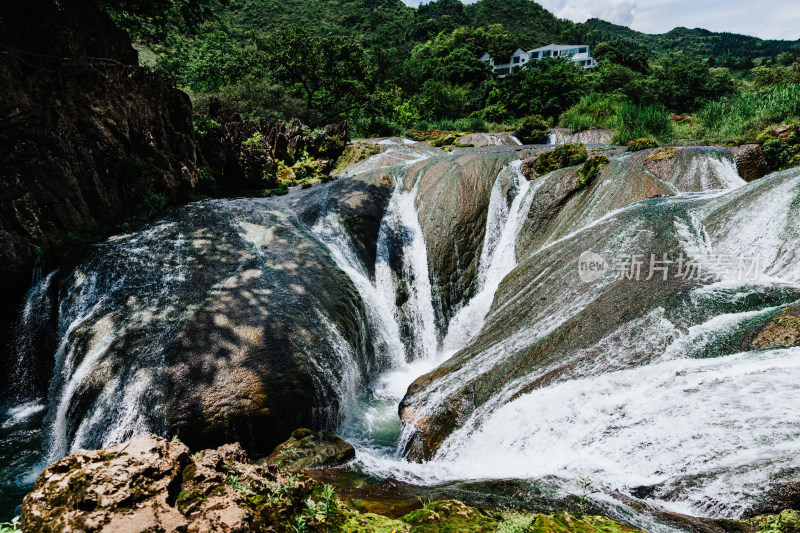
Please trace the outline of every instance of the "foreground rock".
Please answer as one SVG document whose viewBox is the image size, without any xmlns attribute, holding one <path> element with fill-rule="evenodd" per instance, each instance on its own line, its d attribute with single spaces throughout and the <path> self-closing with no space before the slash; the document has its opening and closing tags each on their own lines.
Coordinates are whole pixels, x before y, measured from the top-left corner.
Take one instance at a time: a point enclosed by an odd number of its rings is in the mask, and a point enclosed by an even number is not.
<svg viewBox="0 0 800 533">
<path fill-rule="evenodd" d="M 430 502 L 397 519 L 370 513 L 360 513 L 346 507 L 331 488 L 301 475 L 283 473 L 275 465 L 251 465 L 238 443 L 190 454 L 186 444 L 153 436 L 138 436 L 127 442 L 99 451 L 80 451 L 49 466 L 38 478 L 32 492 L 26 496 L 22 507 L 21 528 L 25 533 L 94 532 L 156 533 L 180 531 L 189 533 L 213 531 L 245 533 L 256 532 L 366 532 L 383 533 L 409 531 L 413 533 L 511 531 L 533 527 L 542 532 L 580 531 L 633 533 L 637 530 L 598 516 L 577 517 L 567 514 L 548 515 L 508 511 L 491 511 L 474 508 L 456 500 Z"/>
<path fill-rule="evenodd" d="M 752 349 L 758 349 L 795 346 L 800 346 L 800 305 L 795 305 L 783 309 L 754 332 L 747 344 L 747 348 Z"/>
<path fill-rule="evenodd" d="M 289 470 L 299 470 L 311 468 L 329 467 L 342 465 L 355 457 L 355 451 L 354 447 L 335 434 L 325 431 L 314 432 L 310 429 L 303 428 L 294 431 L 290 439 L 278 445 L 265 462 L 276 464 Z"/>
</svg>

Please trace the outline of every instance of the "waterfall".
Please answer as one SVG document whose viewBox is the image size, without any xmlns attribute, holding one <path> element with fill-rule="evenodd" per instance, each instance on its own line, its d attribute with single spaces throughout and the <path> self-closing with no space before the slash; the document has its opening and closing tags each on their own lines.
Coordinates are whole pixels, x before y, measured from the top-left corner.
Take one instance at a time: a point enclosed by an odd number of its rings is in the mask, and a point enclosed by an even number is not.
<svg viewBox="0 0 800 533">
<path fill-rule="evenodd" d="M 342 224 L 339 215 L 335 212 L 328 212 L 318 219 L 312 228 L 312 232 L 326 245 L 336 263 L 351 279 L 359 292 L 365 306 L 370 329 L 369 340 L 373 344 L 379 369 L 391 368 L 406 362 L 405 348 L 400 336 L 400 329 L 395 316 L 394 299 L 387 299 L 384 291 L 379 290 L 356 251 L 352 239 Z"/>
<path fill-rule="evenodd" d="M 151 432 L 164 433 L 164 420 L 159 416 L 166 392 L 162 384 L 165 350 L 173 340 L 178 327 L 176 318 L 186 310 L 180 307 L 180 294 L 185 288 L 187 264 L 183 257 L 184 238 L 175 223 L 160 223 L 139 234 L 119 236 L 96 252 L 88 263 L 71 274 L 65 282 L 65 295 L 61 301 L 58 321 L 60 342 L 55 355 L 55 373 L 50 387 L 48 417 L 51 427 L 47 460 L 55 460 L 80 447 L 102 447 L 122 441 L 136 434 Z M 128 335 L 137 335 L 138 331 L 146 331 L 146 338 L 130 347 L 128 356 L 134 361 L 124 372 L 110 349 Z M 81 412 L 76 412 L 78 395 L 88 390 L 95 391 L 91 402 L 81 406 Z"/>
<path fill-rule="evenodd" d="M 479 263 L 478 284 L 478 292 L 450 321 L 447 334 L 442 344 L 444 353 L 451 354 L 465 346 L 480 330 L 494 298 L 495 293 L 504 277 L 517 266 L 516 245 L 517 236 L 527 215 L 535 190 L 542 184 L 540 179 L 531 191 L 531 184 L 521 173 L 521 161 L 515 161 L 504 169 L 495 181 L 490 196 L 485 237 Z M 503 190 L 507 179 L 511 182 L 508 194 L 512 202 L 510 208 Z"/>
<path fill-rule="evenodd" d="M 417 194 L 422 177 L 422 170 L 411 191 L 405 189 L 399 176 L 395 177 L 395 188 L 379 230 L 375 270 L 376 286 L 384 301 L 393 303 L 395 320 L 399 326 L 406 348 L 406 361 L 432 358 L 438 345 L 425 243 L 415 204 Z"/>
<path fill-rule="evenodd" d="M 35 383 L 38 364 L 36 355 L 37 351 L 37 343 L 41 341 L 41 334 L 49 325 L 53 304 L 48 294 L 58 270 L 54 270 L 43 278 L 39 275 L 34 275 L 34 283 L 26 295 L 21 317 L 16 328 L 15 342 L 13 346 L 15 353 L 15 359 L 12 374 L 12 387 L 18 399 L 29 399 L 35 395 L 36 387 Z"/>
</svg>

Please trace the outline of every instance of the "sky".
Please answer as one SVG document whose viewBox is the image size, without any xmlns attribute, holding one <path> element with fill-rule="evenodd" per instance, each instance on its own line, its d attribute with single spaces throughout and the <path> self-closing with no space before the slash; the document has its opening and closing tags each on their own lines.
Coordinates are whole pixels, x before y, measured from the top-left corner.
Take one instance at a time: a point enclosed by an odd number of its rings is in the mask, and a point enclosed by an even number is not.
<svg viewBox="0 0 800 533">
<path fill-rule="evenodd" d="M 800 40 L 800 0 L 536 0 L 558 17 L 580 22 L 595 17 L 648 33 L 662 33 L 679 26 L 753 35 L 765 39 Z M 403 0 L 407 5 L 416 6 L 426 0 Z M 461 0 L 468 4 L 477 0 Z"/>
</svg>

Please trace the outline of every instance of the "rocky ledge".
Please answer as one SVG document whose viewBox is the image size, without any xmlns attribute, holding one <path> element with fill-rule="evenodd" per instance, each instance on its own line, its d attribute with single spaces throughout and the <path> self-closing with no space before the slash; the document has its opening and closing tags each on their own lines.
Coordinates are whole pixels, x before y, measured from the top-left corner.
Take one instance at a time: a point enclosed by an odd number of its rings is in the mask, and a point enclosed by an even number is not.
<svg viewBox="0 0 800 533">
<path fill-rule="evenodd" d="M 352 456 L 352 446 L 328 433 L 297 430 L 291 439 L 282 445 L 262 464 L 252 464 L 239 444 L 227 444 L 216 449 L 193 452 L 179 440 L 170 441 L 153 435 L 133 437 L 130 441 L 97 451 L 81 450 L 50 465 L 39 477 L 23 503 L 20 527 L 22 532 L 198 532 L 213 531 L 247 533 L 252 532 L 354 532 L 397 533 L 403 531 L 415 533 L 455 532 L 537 532 L 634 533 L 638 530 L 601 516 L 562 513 L 544 514 L 503 509 L 499 511 L 475 508 L 457 500 L 444 500 L 418 504 L 415 509 L 400 517 L 389 517 L 357 510 L 358 505 L 343 502 L 332 487 L 302 473 L 286 470 L 269 461 L 285 458 L 281 450 L 302 448 L 304 457 L 326 456 L 325 464 L 332 464 Z M 745 521 L 706 521 L 696 524 L 699 531 L 718 532 L 799 531 L 800 515 L 795 511 L 784 511 L 778 515 L 761 516 Z"/>
</svg>

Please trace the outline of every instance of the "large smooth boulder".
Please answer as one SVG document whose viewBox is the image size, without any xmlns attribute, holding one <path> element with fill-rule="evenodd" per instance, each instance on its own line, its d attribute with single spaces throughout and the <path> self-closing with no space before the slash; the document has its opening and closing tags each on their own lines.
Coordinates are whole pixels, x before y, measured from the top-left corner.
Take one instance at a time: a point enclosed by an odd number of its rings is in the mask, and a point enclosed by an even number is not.
<svg viewBox="0 0 800 533">
<path fill-rule="evenodd" d="M 285 203 L 260 198 L 197 202 L 175 211 L 172 215 L 139 231 L 116 237 L 95 247 L 89 257 L 63 277 L 61 307 L 70 311 L 60 316 L 61 350 L 55 357 L 49 411 L 53 426 L 49 455 L 55 458 L 79 447 L 102 447 L 143 431 L 177 436 L 195 448 L 239 441 L 252 452 L 267 453 L 299 426 L 334 427 L 344 404 L 361 387 L 374 354 L 365 337 L 363 304 L 349 277 L 337 268 L 329 253 Z"/>
</svg>

